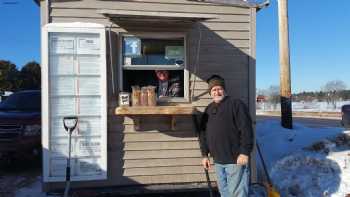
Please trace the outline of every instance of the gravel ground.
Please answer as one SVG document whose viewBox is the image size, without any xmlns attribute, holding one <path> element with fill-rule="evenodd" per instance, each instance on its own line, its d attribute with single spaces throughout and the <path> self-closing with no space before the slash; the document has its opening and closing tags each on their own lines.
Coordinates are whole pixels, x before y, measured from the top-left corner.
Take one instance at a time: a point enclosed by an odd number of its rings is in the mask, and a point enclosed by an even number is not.
<svg viewBox="0 0 350 197">
<path fill-rule="evenodd" d="M 22 188 L 30 187 L 32 185 L 37 183 L 41 178 L 41 174 L 42 170 L 41 165 L 41 161 L 33 159 L 17 160 L 10 164 L 6 164 L 0 158 L 0 197 L 16 197 L 16 193 Z M 151 194 L 133 195 L 127 197 L 210 197 L 208 190 L 202 189 L 199 191 L 184 192 L 162 193 Z M 89 197 L 96 196 L 91 192 L 80 192 L 79 195 L 73 194 L 74 197 Z M 121 195 L 106 194 L 108 195 L 103 195 L 105 197 L 110 197 L 119 196 Z M 62 195 L 47 195 L 47 197 L 57 197 Z M 33 196 L 28 193 L 23 196 Z M 219 196 L 217 192 L 213 195 Z M 101 197 L 101 195 L 96 195 L 99 197 Z"/>
<path fill-rule="evenodd" d="M 41 161 L 34 159 L 18 160 L 10 164 L 5 163 L 0 161 L 0 197 L 13 197 L 18 188 L 26 187 L 32 184 L 37 180 L 37 176 L 40 176 L 41 172 Z"/>
<path fill-rule="evenodd" d="M 61 197 L 62 194 L 46 194 L 41 191 L 41 161 L 32 160 L 30 161 L 17 161 L 13 164 L 9 165 L 6 165 L 0 161 L 0 197 Z M 151 194 L 129 195 L 127 197 L 211 197 L 208 189 L 206 187 L 199 189 L 189 190 L 185 192 L 178 192 L 156 193 Z M 125 195 L 117 195 L 116 193 L 112 192 L 102 194 L 97 192 L 96 190 L 86 190 L 88 191 L 71 192 L 71 197 L 113 197 L 122 196 L 126 197 Z M 216 190 L 213 197 L 218 197 L 220 196 Z M 254 194 L 249 197 L 259 197 L 262 195 L 256 195 L 257 193 Z"/>
</svg>

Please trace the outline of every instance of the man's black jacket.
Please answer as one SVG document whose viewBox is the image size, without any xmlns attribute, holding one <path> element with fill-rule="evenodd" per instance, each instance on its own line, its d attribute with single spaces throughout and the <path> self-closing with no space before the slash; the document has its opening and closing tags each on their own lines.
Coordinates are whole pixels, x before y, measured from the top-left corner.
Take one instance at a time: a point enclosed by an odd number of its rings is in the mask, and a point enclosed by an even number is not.
<svg viewBox="0 0 350 197">
<path fill-rule="evenodd" d="M 239 154 L 249 155 L 253 147 L 253 131 L 251 118 L 247 107 L 241 100 L 232 98 L 227 96 L 218 104 L 213 102 L 208 105 L 202 117 L 201 124 L 200 141 L 201 151 L 203 156 L 208 156 L 209 152 L 216 163 L 225 164 L 235 164 Z"/>
</svg>

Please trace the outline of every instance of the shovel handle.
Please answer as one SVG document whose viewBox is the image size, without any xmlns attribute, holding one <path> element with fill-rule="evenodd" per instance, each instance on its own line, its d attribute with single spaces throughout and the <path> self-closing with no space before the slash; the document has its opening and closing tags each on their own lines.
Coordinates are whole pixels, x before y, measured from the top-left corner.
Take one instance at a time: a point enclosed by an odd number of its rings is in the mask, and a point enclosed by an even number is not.
<svg viewBox="0 0 350 197">
<path fill-rule="evenodd" d="M 207 181 L 208 188 L 210 196 L 210 197 L 214 197 L 212 188 L 210 179 L 209 174 L 207 169 L 203 169 L 205 170 L 205 173 Z"/>
<path fill-rule="evenodd" d="M 256 145 L 258 152 L 260 158 L 262 163 L 264 172 L 267 178 L 268 183 L 271 187 L 272 183 L 272 182 L 268 173 L 265 162 L 262 156 L 262 155 L 258 142 L 256 142 Z"/>
</svg>

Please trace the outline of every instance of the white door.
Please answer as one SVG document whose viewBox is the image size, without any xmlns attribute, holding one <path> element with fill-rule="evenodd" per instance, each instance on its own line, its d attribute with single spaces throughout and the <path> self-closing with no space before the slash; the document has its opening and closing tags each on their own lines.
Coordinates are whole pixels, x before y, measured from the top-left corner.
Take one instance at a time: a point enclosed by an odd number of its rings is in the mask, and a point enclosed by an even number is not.
<svg viewBox="0 0 350 197">
<path fill-rule="evenodd" d="M 106 179 L 107 171 L 107 142 L 106 137 L 107 133 L 106 74 L 105 31 L 103 27 L 98 25 L 87 28 L 84 24 L 65 24 L 58 25 L 50 24 L 44 28 L 43 35 L 43 67 L 42 71 L 43 77 L 43 140 L 44 162 L 44 181 L 61 181 L 65 180 L 65 172 L 68 154 L 68 133 L 63 126 L 63 118 L 69 116 L 78 116 L 78 124 L 72 135 L 71 164 L 71 180 L 91 180 Z"/>
</svg>

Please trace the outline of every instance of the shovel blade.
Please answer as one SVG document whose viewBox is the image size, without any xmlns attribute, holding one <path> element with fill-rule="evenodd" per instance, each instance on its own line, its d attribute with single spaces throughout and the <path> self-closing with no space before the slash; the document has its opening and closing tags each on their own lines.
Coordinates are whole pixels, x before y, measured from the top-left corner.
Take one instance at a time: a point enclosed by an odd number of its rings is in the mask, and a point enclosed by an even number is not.
<svg viewBox="0 0 350 197">
<path fill-rule="evenodd" d="M 271 186 L 268 188 L 268 197 L 280 197 L 280 196 L 279 192 L 275 191 L 277 190 Z"/>
</svg>

